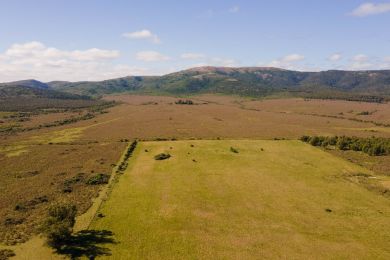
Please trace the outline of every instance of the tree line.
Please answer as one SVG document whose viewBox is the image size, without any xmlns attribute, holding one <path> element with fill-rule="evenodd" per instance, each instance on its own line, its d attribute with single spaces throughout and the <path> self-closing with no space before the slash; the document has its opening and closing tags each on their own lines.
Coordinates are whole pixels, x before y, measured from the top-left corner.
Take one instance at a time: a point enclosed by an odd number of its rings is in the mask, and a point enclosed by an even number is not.
<svg viewBox="0 0 390 260">
<path fill-rule="evenodd" d="M 386 155 L 390 155 L 390 138 L 374 137 L 365 138 L 359 137 L 335 136 L 307 136 L 305 135 L 300 138 L 301 141 L 308 143 L 314 146 L 319 146 L 327 148 L 332 147 L 342 150 L 347 150 L 360 151 L 372 156 Z"/>
</svg>

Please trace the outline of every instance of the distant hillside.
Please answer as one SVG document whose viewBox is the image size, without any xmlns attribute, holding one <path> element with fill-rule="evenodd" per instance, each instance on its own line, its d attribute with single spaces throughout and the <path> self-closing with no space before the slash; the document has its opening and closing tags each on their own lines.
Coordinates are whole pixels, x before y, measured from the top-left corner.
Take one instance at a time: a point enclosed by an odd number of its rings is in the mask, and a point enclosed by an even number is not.
<svg viewBox="0 0 390 260">
<path fill-rule="evenodd" d="M 0 87 L 0 111 L 22 111 L 51 108 L 73 108 L 86 107 L 100 103 L 100 101 L 92 100 L 91 97 L 78 95 L 59 91 L 46 88 L 22 86 L 13 84 L 9 85 L 2 84 Z"/>
<path fill-rule="evenodd" d="M 301 72 L 268 67 L 242 67 L 238 68 L 222 67 L 198 67 L 161 76 L 132 76 L 109 80 L 93 82 L 88 81 L 82 82 L 71 82 L 57 81 L 46 83 L 49 88 L 60 91 L 82 95 L 98 96 L 106 94 L 126 92 L 137 93 L 169 94 L 182 95 L 204 93 L 219 93 L 258 97 L 272 95 L 281 95 L 317 98 L 330 98 L 372 101 L 376 102 L 390 99 L 390 70 L 366 71 L 341 71 L 333 70 L 318 72 Z"/>
<path fill-rule="evenodd" d="M 160 77 L 141 77 L 135 76 L 133 77 L 127 77 L 121 78 L 102 81 L 94 81 L 72 82 L 49 82 L 48 85 L 52 88 L 56 90 L 83 95 L 98 95 L 114 93 L 127 92 L 131 92 L 138 91 L 145 88 L 146 85 L 154 83 Z"/>
<path fill-rule="evenodd" d="M 28 87 L 44 89 L 48 89 L 49 87 L 49 85 L 45 83 L 36 80 L 30 79 L 28 80 L 24 80 L 12 82 L 4 83 L 0 83 L 0 87 L 5 86 L 17 86 Z"/>
<path fill-rule="evenodd" d="M 38 87 L 33 87 L 18 85 L 0 85 L 0 98 L 5 99 L 3 98 L 20 97 L 40 98 L 61 99 L 91 99 L 87 96 L 82 96 L 75 94 L 64 92 L 59 91 L 51 89 Z"/>
</svg>

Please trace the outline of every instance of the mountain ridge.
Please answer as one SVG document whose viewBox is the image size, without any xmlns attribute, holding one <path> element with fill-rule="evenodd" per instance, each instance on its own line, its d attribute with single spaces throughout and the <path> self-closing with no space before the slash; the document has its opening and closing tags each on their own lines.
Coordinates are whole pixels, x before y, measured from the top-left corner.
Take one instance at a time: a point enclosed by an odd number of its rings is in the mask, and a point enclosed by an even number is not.
<svg viewBox="0 0 390 260">
<path fill-rule="evenodd" d="M 294 96 L 326 98 L 337 98 L 348 99 L 355 96 L 360 100 L 360 96 L 378 97 L 389 99 L 390 95 L 390 70 L 364 70 L 360 71 L 330 70 L 315 72 L 296 71 L 270 67 L 221 67 L 206 66 L 190 68 L 160 76 L 130 76 L 100 81 L 82 81 L 78 82 L 56 81 L 42 83 L 50 89 L 81 95 L 100 96 L 100 95 L 125 92 L 142 93 L 175 94 L 173 95 L 210 93 L 233 94 L 258 97 L 283 93 Z M 39 86 L 38 82 L 28 83 Z"/>
<path fill-rule="evenodd" d="M 35 88 L 46 89 L 50 88 L 50 86 L 44 82 L 33 79 L 28 79 L 24 80 L 21 80 L 17 81 L 0 83 L 0 87 L 5 86 L 17 86 L 30 87 Z"/>
</svg>

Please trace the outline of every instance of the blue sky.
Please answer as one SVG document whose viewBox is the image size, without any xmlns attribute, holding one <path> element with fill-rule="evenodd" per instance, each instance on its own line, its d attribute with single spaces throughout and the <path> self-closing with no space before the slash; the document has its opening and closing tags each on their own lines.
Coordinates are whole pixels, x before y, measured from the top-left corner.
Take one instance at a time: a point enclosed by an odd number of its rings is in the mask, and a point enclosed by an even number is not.
<svg viewBox="0 0 390 260">
<path fill-rule="evenodd" d="M 309 71 L 332 69 L 362 70 L 371 69 L 390 69 L 390 1 L 370 2 L 351 0 L 305 0 L 242 1 L 236 0 L 159 1 L 81 0 L 1 0 L 0 5 L 0 81 L 34 78 L 45 81 L 54 80 L 98 80 L 130 75 L 159 75 L 195 66 L 213 65 L 218 66 L 270 66 Z"/>
</svg>

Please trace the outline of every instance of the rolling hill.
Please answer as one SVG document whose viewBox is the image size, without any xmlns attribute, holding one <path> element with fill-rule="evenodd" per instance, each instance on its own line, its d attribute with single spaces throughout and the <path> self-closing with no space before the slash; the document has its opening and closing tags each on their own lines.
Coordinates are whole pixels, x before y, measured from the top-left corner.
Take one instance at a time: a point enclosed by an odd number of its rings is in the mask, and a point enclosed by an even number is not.
<svg viewBox="0 0 390 260">
<path fill-rule="evenodd" d="M 269 67 L 241 67 L 237 68 L 227 67 L 198 67 L 161 76 L 132 76 L 95 82 L 89 81 L 77 82 L 55 81 L 46 83 L 42 83 L 54 90 L 81 95 L 98 96 L 106 94 L 125 92 L 140 93 L 183 95 L 205 93 L 218 93 L 257 97 L 273 95 L 295 96 L 315 98 L 347 99 L 379 102 L 390 98 L 390 70 L 364 71 L 345 71 L 333 70 L 317 72 L 304 72 L 287 70 Z"/>
<path fill-rule="evenodd" d="M 19 85 L 15 83 L 0 85 L 0 111 L 26 111 L 38 109 L 57 108 L 62 108 L 85 107 L 96 104 L 98 102 L 87 96 L 63 92 L 51 89 L 49 86 L 43 88 L 44 83 L 40 84 L 40 81 L 33 81 L 33 85 L 28 86 L 26 85 Z"/>
<path fill-rule="evenodd" d="M 29 87 L 39 89 L 48 89 L 49 87 L 49 85 L 45 83 L 32 79 L 28 79 L 30 80 L 22 80 L 13 82 L 1 83 L 0 82 L 0 87 L 5 86 L 14 86 Z"/>
</svg>

